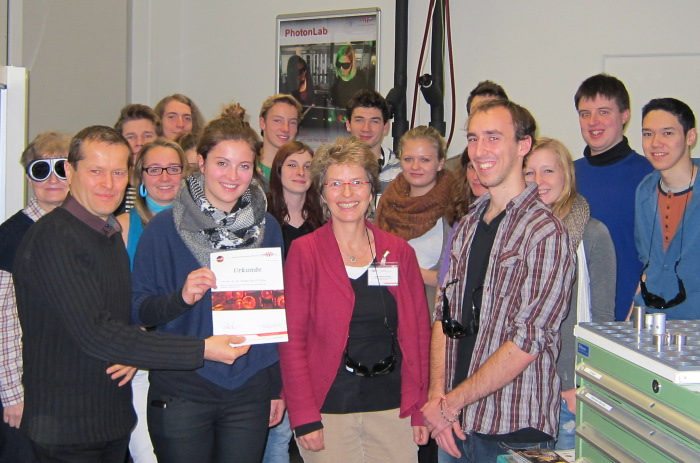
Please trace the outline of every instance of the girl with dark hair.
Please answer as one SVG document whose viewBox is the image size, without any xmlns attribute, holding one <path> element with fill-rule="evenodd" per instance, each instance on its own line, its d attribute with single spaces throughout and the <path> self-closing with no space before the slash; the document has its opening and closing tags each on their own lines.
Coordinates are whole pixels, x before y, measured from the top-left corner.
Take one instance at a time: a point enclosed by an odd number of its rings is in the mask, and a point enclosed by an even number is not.
<svg viewBox="0 0 700 463">
<path fill-rule="evenodd" d="M 447 207 L 447 218 L 449 223 L 452 227 L 463 217 L 467 214 L 469 206 L 478 198 L 489 190 L 482 185 L 477 176 L 466 147 L 460 157 L 460 164 L 455 173 L 455 181 L 453 185 L 452 195 L 452 199 Z"/>
<path fill-rule="evenodd" d="M 154 327 L 157 331 L 208 338 L 212 333 L 212 301 L 208 291 L 216 285 L 216 277 L 209 267 L 210 253 L 221 250 L 283 246 L 282 235 L 278 222 L 266 212 L 268 202 L 255 174 L 255 158 L 260 142 L 258 136 L 242 118 L 240 105 L 232 105 L 225 108 L 222 116 L 208 123 L 203 131 L 197 148 L 201 173 L 194 173 L 187 177 L 173 203 L 173 208 L 157 214 L 144 231 L 137 250 L 133 273 L 133 319 L 142 326 Z M 262 457 L 268 426 L 276 424 L 282 416 L 283 404 L 278 398 L 280 387 L 277 347 L 274 343 L 240 347 L 240 355 L 232 365 L 205 361 L 204 366 L 194 371 L 151 371 L 148 418 L 149 430 L 158 460 L 173 463 L 198 461 L 209 462 L 229 461 L 258 463 Z"/>
<path fill-rule="evenodd" d="M 286 256 L 292 241 L 297 238 L 313 231 L 324 223 L 318 192 L 311 182 L 309 170 L 314 152 L 309 146 L 301 142 L 295 141 L 286 143 L 282 146 L 275 157 L 271 168 L 270 189 L 268 193 L 268 212 L 276 218 L 281 225 L 285 245 L 284 254 Z"/>
<path fill-rule="evenodd" d="M 309 106 L 320 105 L 322 102 L 322 98 L 316 94 L 311 71 L 306 61 L 300 56 L 294 55 L 289 58 L 287 65 L 287 93 L 293 96 L 304 106 Z"/>
<path fill-rule="evenodd" d="M 284 242 L 284 255 L 286 259 L 292 241 L 315 230 L 324 223 L 319 197 L 316 189 L 311 183 L 309 170 L 314 151 L 303 142 L 293 141 L 281 146 L 272 162 L 268 196 L 268 212 L 276 218 L 281 225 Z M 270 430 L 262 463 L 289 463 L 289 444 L 292 434 L 287 414 L 281 423 Z"/>
</svg>

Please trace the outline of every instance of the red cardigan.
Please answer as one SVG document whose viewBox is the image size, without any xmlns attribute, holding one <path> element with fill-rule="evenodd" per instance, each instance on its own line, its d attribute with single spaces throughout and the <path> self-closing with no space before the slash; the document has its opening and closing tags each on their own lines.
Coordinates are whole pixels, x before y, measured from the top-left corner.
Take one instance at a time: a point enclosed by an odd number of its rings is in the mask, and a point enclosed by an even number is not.
<svg viewBox="0 0 700 463">
<path fill-rule="evenodd" d="M 284 279 L 289 341 L 279 345 L 284 392 L 292 428 L 321 420 L 320 409 L 335 378 L 347 340 L 355 297 L 330 222 L 311 234 L 295 239 L 285 262 Z M 401 372 L 401 398 L 400 417 L 411 416 L 411 425 L 424 425 L 420 410 L 427 398 L 429 362 L 430 326 L 423 281 L 414 251 L 406 241 L 381 230 L 367 221 L 367 226 L 374 234 L 378 260 L 389 249 L 388 262 L 399 262 L 399 285 L 388 289 L 396 297 L 398 313 L 398 339 L 403 357 Z"/>
</svg>

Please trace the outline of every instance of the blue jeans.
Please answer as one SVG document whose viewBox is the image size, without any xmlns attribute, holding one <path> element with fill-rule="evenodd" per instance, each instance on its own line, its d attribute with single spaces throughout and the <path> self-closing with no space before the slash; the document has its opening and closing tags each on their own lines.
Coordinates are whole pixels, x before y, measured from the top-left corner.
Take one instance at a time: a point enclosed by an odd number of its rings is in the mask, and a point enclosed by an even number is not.
<svg viewBox="0 0 700 463">
<path fill-rule="evenodd" d="M 455 436 L 456 443 L 462 454 L 460 458 L 455 458 L 450 455 L 441 448 L 439 449 L 438 458 L 439 463 L 496 463 L 498 456 L 507 454 L 509 449 L 552 449 L 554 445 L 554 440 L 534 443 L 517 443 L 517 444 L 486 440 L 481 438 L 471 433 L 464 442 Z"/>
<path fill-rule="evenodd" d="M 555 448 L 557 450 L 566 450 L 575 448 L 575 441 L 576 415 L 568 410 L 566 402 L 563 398 L 562 400 L 559 421 L 559 428 Z"/>
<path fill-rule="evenodd" d="M 269 429 L 267 439 L 263 460 L 263 463 L 290 463 L 289 445 L 292 437 L 292 432 L 287 412 L 285 411 L 282 421 L 277 425 Z"/>
</svg>

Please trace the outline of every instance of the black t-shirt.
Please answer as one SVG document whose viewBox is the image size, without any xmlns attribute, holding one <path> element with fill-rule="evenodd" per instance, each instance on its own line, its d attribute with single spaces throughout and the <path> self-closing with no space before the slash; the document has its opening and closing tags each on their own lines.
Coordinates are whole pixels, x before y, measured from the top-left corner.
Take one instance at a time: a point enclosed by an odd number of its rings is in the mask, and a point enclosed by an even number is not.
<svg viewBox="0 0 700 463">
<path fill-rule="evenodd" d="M 505 214 L 504 210 L 488 224 L 483 219 L 483 214 L 479 221 L 470 249 L 470 254 L 467 267 L 465 288 L 462 305 L 463 311 L 462 318 L 463 324 L 472 316 L 478 319 L 478 312 L 480 308 L 484 282 L 489 263 L 489 258 L 498 228 Z M 468 372 L 477 336 L 473 335 L 459 339 L 457 343 L 457 358 L 453 388 L 468 378 Z M 472 313 L 472 308 L 476 309 Z M 469 312 L 465 313 L 468 308 Z"/>
<path fill-rule="evenodd" d="M 299 227 L 295 227 L 289 224 L 285 224 L 281 225 L 281 227 L 284 243 L 284 257 L 286 258 L 290 248 L 292 241 L 298 238 L 314 231 L 313 227 L 308 223 L 310 222 L 306 221 Z"/>
</svg>

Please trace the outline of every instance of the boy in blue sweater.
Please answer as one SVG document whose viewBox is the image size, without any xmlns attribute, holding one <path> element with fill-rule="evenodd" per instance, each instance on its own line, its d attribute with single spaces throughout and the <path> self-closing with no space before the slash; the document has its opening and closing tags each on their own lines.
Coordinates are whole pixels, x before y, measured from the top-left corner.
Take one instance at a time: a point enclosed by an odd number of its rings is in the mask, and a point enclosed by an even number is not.
<svg viewBox="0 0 700 463">
<path fill-rule="evenodd" d="M 631 149 L 623 133 L 630 116 L 630 99 L 624 84 L 617 78 L 602 73 L 585 79 L 575 94 L 575 104 L 579 117 L 581 133 L 586 145 L 582 158 L 575 161 L 577 190 L 590 204 L 591 216 L 606 224 L 616 249 L 617 273 L 615 316 L 618 321 L 624 319 L 632 303 L 642 265 L 638 259 L 634 238 L 634 221 L 635 191 L 641 180 L 654 169 L 649 162 Z"/>
</svg>

